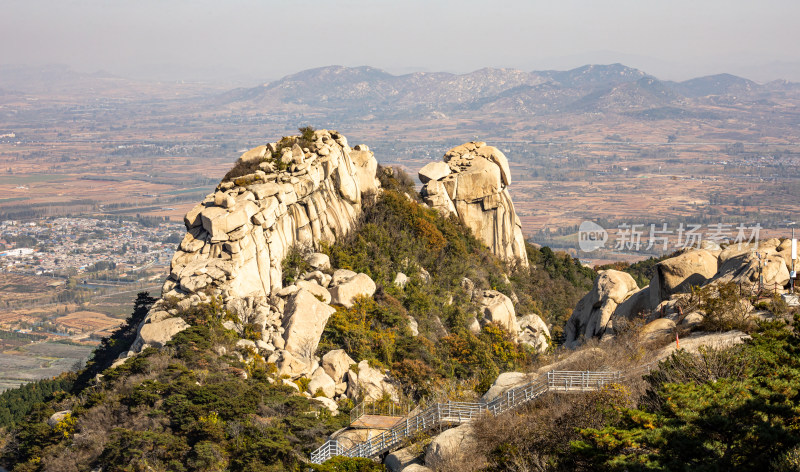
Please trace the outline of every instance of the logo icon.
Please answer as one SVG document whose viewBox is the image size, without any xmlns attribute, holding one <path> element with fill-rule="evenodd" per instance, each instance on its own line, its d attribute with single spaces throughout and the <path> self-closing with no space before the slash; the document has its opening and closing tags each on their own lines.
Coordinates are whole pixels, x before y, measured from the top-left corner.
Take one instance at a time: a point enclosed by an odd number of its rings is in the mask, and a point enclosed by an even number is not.
<svg viewBox="0 0 800 472">
<path fill-rule="evenodd" d="M 578 241 L 580 250 L 584 252 L 592 252 L 605 246 L 605 244 L 608 240 L 608 233 L 604 228 L 593 222 L 589 221 L 583 221 L 579 227 L 578 236 L 579 240 Z"/>
</svg>

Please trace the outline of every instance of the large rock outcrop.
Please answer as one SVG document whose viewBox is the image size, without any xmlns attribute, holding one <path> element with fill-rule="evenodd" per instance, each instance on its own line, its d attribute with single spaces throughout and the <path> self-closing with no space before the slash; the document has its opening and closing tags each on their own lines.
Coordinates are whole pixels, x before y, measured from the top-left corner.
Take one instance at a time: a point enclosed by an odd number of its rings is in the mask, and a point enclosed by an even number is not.
<svg viewBox="0 0 800 472">
<path fill-rule="evenodd" d="M 169 340 L 178 333 L 188 328 L 189 324 L 179 317 L 172 317 L 160 321 L 150 318 L 140 327 L 138 339 L 141 342 L 137 345 L 135 342 L 134 348 L 139 350 L 144 344 L 158 348 L 164 347 Z"/>
<path fill-rule="evenodd" d="M 732 245 L 722 251 L 719 255 L 719 272 L 712 279 L 718 282 L 733 282 L 741 284 L 756 284 L 759 279 L 759 263 L 762 264 L 760 273 L 763 277 L 764 283 L 768 288 L 782 287 L 788 283 L 790 278 L 789 268 L 791 267 L 791 244 L 789 240 L 782 242 L 777 239 L 770 239 L 759 245 L 757 249 L 750 245 L 744 246 Z"/>
<path fill-rule="evenodd" d="M 520 331 L 513 302 L 510 298 L 498 291 L 494 290 L 484 290 L 480 301 L 481 315 L 480 323 L 483 325 L 490 323 L 497 323 L 502 326 L 514 336 L 518 335 Z"/>
<path fill-rule="evenodd" d="M 348 380 L 348 396 L 351 398 L 357 398 L 363 401 L 375 401 L 387 396 L 394 401 L 399 401 L 400 396 L 397 387 L 392 383 L 388 374 L 377 368 L 370 367 L 368 361 L 364 360 L 359 363 L 355 369 L 348 370 L 347 374 Z"/>
<path fill-rule="evenodd" d="M 627 273 L 614 270 L 601 271 L 594 283 L 592 290 L 579 301 L 565 328 L 565 342 L 568 347 L 576 346 L 585 338 L 602 335 L 607 328 L 614 312 L 618 306 L 639 290 L 634 279 Z"/>
<path fill-rule="evenodd" d="M 346 307 L 352 307 L 356 298 L 360 296 L 370 297 L 376 292 L 376 284 L 370 277 L 365 274 L 361 273 L 350 278 L 342 280 L 334 286 L 329 289 L 331 300 L 332 303 L 342 305 Z"/>
<path fill-rule="evenodd" d="M 514 372 L 506 372 L 500 374 L 486 393 L 482 397 L 482 401 L 491 402 L 502 394 L 511 389 L 530 382 L 535 379 L 535 376 L 533 377 L 526 373 Z"/>
<path fill-rule="evenodd" d="M 450 149 L 445 155 L 443 163 L 437 162 L 426 165 L 419 172 L 419 177 L 423 184 L 422 195 L 427 204 L 445 214 L 454 214 L 501 259 L 527 266 L 527 256 L 520 222 L 507 189 L 512 180 L 506 156 L 499 150 L 482 142 L 470 142 Z"/>
<path fill-rule="evenodd" d="M 316 350 L 321 336 L 329 317 L 335 310 L 315 297 L 311 292 L 300 288 L 295 294 L 290 297 L 285 309 L 283 319 L 285 349 L 291 353 L 297 358 L 307 358 L 312 357 Z"/>
<path fill-rule="evenodd" d="M 423 471 L 432 471 L 423 465 L 423 459 L 419 446 L 413 444 L 412 446 L 394 451 L 387 455 L 384 461 L 384 465 L 389 472 L 405 472 L 408 470 L 417 470 L 421 467 Z M 408 469 L 413 466 L 417 468 Z"/>
<path fill-rule="evenodd" d="M 537 314 L 531 314 L 518 318 L 517 321 L 520 329 L 520 333 L 518 337 L 519 341 L 527 344 L 534 348 L 537 352 L 545 352 L 549 346 L 551 338 L 550 332 L 545 322 Z"/>
<path fill-rule="evenodd" d="M 132 350 L 163 345 L 176 333 L 189 326 L 178 317 L 180 310 L 217 298 L 238 319 L 226 322 L 227 327 L 238 330 L 256 324 L 261 330 L 262 338 L 256 345 L 265 358 L 277 364 L 281 372 L 293 378 L 314 372 L 318 366 L 312 356 L 325 323 L 333 310 L 329 305 L 331 276 L 321 271 L 330 269 L 330 260 L 323 254 L 310 254 L 308 262 L 315 271 L 306 275 L 294 286 L 282 288 L 282 261 L 292 246 L 313 248 L 324 242 L 333 242 L 350 232 L 360 213 L 362 198 L 372 197 L 380 191 L 380 184 L 376 177 L 377 161 L 366 146 L 349 147 L 344 136 L 334 131 L 321 130 L 309 135 L 289 137 L 250 150 L 241 155 L 234 167 L 212 193 L 185 215 L 184 222 L 188 231 L 171 261 L 170 274 L 162 288 L 162 299 L 156 302 L 143 322 Z M 361 292 L 370 296 L 374 289 Z M 363 285 L 373 281 L 358 280 Z"/>
<path fill-rule="evenodd" d="M 596 280 L 593 288 L 577 305 L 565 328 L 566 344 L 571 347 L 578 345 L 582 339 L 614 334 L 614 327 L 620 322 L 644 314 L 649 323 L 643 334 L 656 337 L 674 327 L 676 322 L 686 327 L 698 326 L 704 317 L 699 312 L 685 313 L 682 306 L 692 287 L 705 286 L 732 282 L 742 286 L 748 293 L 759 285 L 759 273 L 763 278 L 763 288 L 771 292 L 783 292 L 789 281 L 789 268 L 791 264 L 791 242 L 787 240 L 769 239 L 756 246 L 752 244 L 732 244 L 720 250 L 702 249 L 688 250 L 657 264 L 649 286 L 639 290 L 629 274 L 611 270 L 602 272 Z M 668 318 L 672 325 L 660 318 Z"/>
<path fill-rule="evenodd" d="M 342 349 L 329 351 L 322 358 L 322 366 L 325 371 L 337 384 L 342 382 L 346 374 L 351 367 L 357 363 Z"/>
<path fill-rule="evenodd" d="M 485 458 L 476 453 L 477 447 L 477 440 L 473 432 L 474 426 L 468 423 L 444 431 L 432 439 L 425 453 L 425 465 L 434 470 L 463 470 L 468 471 L 481 469 L 484 465 Z"/>
<path fill-rule="evenodd" d="M 305 141 L 300 137 L 285 138 L 278 142 L 255 148 L 243 154 L 237 163 L 237 167 L 252 166 L 252 172 L 221 183 L 214 194 L 210 195 L 187 214 L 185 220 L 188 233 L 173 257 L 170 274 L 163 291 L 165 295 L 180 296 L 205 290 L 225 297 L 269 296 L 271 292 L 281 288 L 281 262 L 291 246 L 297 243 L 314 247 L 324 241 L 331 242 L 348 233 L 360 212 L 362 195 L 377 194 L 379 184 L 375 177 L 377 162 L 369 149 L 351 150 L 343 136 L 335 132 L 315 131 L 312 140 Z"/>
<path fill-rule="evenodd" d="M 684 252 L 676 257 L 668 259 L 657 264 L 654 275 L 651 280 L 649 292 L 651 306 L 655 307 L 662 301 L 667 299 L 675 293 L 684 293 L 690 291 L 692 286 L 700 286 L 717 273 L 718 265 L 717 257 L 710 251 L 702 249 Z"/>
</svg>

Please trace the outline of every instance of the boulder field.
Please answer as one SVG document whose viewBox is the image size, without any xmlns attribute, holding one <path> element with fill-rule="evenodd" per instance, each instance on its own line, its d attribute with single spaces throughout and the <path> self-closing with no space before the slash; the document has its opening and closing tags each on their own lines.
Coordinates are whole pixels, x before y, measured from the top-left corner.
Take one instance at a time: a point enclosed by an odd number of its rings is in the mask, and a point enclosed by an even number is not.
<svg viewBox="0 0 800 472">
<path fill-rule="evenodd" d="M 577 347 L 583 340 L 595 337 L 605 339 L 614 335 L 614 323 L 630 319 L 643 314 L 649 323 L 644 329 L 644 334 L 654 336 L 674 328 L 676 323 L 692 327 L 702 322 L 703 314 L 698 312 L 680 313 L 676 306 L 680 299 L 690 293 L 692 288 L 732 282 L 744 287 L 755 287 L 759 280 L 759 254 L 763 263 L 761 271 L 764 286 L 771 291 L 783 292 L 789 281 L 789 268 L 791 264 L 791 240 L 770 239 L 761 243 L 757 246 L 733 244 L 724 248 L 690 249 L 657 264 L 649 286 L 640 289 L 629 274 L 615 270 L 604 270 L 595 280 L 592 290 L 579 301 L 565 327 L 565 342 L 568 347 Z"/>
</svg>

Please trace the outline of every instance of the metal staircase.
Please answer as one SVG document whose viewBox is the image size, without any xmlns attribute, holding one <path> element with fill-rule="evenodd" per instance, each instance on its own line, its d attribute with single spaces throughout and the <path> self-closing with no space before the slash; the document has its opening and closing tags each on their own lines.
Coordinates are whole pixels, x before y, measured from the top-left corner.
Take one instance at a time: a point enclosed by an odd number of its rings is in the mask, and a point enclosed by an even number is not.
<svg viewBox="0 0 800 472">
<path fill-rule="evenodd" d="M 320 464 L 334 456 L 359 457 L 368 458 L 380 455 L 399 445 L 406 439 L 426 430 L 469 422 L 486 414 L 498 415 L 524 404 L 550 391 L 564 393 L 593 391 L 611 383 L 618 383 L 623 377 L 622 372 L 601 372 L 551 371 L 526 384 L 509 390 L 500 396 L 489 402 L 439 402 L 431 405 L 415 415 L 409 416 L 382 433 L 348 449 L 343 448 L 336 440 L 329 440 L 311 454 L 311 463 Z"/>
<path fill-rule="evenodd" d="M 411 415 L 410 404 L 405 402 L 400 403 L 389 400 L 379 400 L 375 401 L 362 402 L 350 411 L 350 423 L 351 427 L 372 427 L 370 419 L 377 419 L 384 418 L 397 420 Z"/>
</svg>

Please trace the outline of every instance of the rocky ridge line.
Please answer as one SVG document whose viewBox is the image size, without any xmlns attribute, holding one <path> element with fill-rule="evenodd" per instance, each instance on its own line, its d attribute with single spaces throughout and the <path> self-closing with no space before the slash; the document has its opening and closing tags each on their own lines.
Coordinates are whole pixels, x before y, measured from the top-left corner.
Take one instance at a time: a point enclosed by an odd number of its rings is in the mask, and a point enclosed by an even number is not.
<svg viewBox="0 0 800 472">
<path fill-rule="evenodd" d="M 303 135 L 290 137 L 246 151 L 213 192 L 184 216 L 187 233 L 173 257 L 170 274 L 162 289 L 162 297 L 152 307 L 141 324 L 134 345 L 114 363 L 114 367 L 147 347 L 161 348 L 178 333 L 191 326 L 180 315 L 203 303 L 215 304 L 224 327 L 236 332 L 240 338 L 233 349 L 217 346 L 218 355 L 233 355 L 246 364 L 260 357 L 277 367 L 276 378 L 337 412 L 337 402 L 344 398 L 375 399 L 387 395 L 397 399 L 400 389 L 385 370 L 356 362 L 343 349 L 315 355 L 323 332 L 336 304 L 349 308 L 358 296 L 372 297 L 378 288 L 370 276 L 332 267 L 327 255 L 314 251 L 322 242 L 333 243 L 351 231 L 360 215 L 364 198 L 373 198 L 381 191 L 374 154 L 363 144 L 350 149 L 344 136 L 334 131 L 305 131 Z M 504 259 L 527 265 L 527 257 L 519 223 L 506 189 L 511 177 L 505 157 L 495 148 L 478 143 L 467 143 L 446 153 L 448 173 L 441 181 L 429 181 L 427 187 L 453 185 L 457 194 L 450 206 L 460 209 L 471 229 Z M 469 328 L 477 333 L 485 323 L 496 322 L 508 330 L 512 336 L 541 352 L 549 345 L 549 329 L 537 315 L 517 317 L 512 299 L 495 290 L 477 290 L 466 277 L 462 282 L 478 310 Z M 283 287 L 282 263 L 292 246 L 302 247 L 308 270 L 297 275 L 293 284 Z M 402 286 L 405 275 L 398 272 L 394 283 Z M 413 334 L 416 320 L 408 319 Z"/>
<path fill-rule="evenodd" d="M 361 212 L 363 199 L 379 194 L 380 184 L 376 176 L 377 160 L 365 144 L 350 148 L 345 137 L 334 131 L 321 130 L 257 147 L 244 153 L 212 194 L 186 214 L 184 221 L 188 231 L 172 260 L 170 274 L 162 288 L 162 296 L 152 307 L 139 328 L 137 339 L 115 365 L 147 347 L 162 347 L 176 334 L 190 326 L 179 313 L 201 303 L 219 302 L 230 316 L 223 324 L 241 335 L 236 354 L 258 353 L 279 367 L 279 374 L 294 379 L 305 376 L 311 380 L 310 387 L 322 389 L 331 399 L 350 390 L 353 395 L 366 383 L 378 385 L 383 390 L 391 390 L 383 372 L 364 366 L 359 376 L 347 374 L 352 360 L 343 352 L 335 354 L 345 359 L 347 367 L 326 373 L 323 359 L 313 356 L 324 326 L 334 310 L 328 303 L 347 305 L 358 295 L 373 295 L 376 285 L 365 275 L 343 270 L 333 271 L 326 255 L 315 252 L 307 258 L 312 271 L 301 275 L 295 285 L 283 287 L 282 262 L 292 246 L 316 249 L 323 242 L 332 243 L 351 231 Z M 247 326 L 260 328 L 260 340 L 244 339 Z"/>
</svg>

